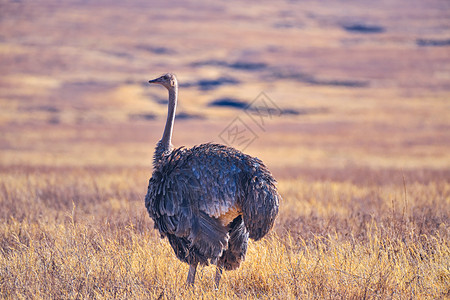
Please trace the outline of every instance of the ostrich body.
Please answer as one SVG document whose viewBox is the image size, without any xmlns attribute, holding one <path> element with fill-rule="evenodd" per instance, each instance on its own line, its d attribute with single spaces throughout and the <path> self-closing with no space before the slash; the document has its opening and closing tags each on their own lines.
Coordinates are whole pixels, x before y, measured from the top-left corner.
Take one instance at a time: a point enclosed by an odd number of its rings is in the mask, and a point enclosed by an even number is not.
<svg viewBox="0 0 450 300">
<path fill-rule="evenodd" d="M 177 100 L 178 84 L 174 74 L 167 74 L 148 82 L 164 85 L 169 91 L 169 103 L 167 120 L 162 138 L 156 145 L 153 162 L 154 168 L 145 199 L 145 205 L 162 237 L 167 237 L 178 259 L 190 265 L 187 282 L 190 286 L 194 284 L 196 268 L 198 264 L 206 265 L 217 264 L 215 282 L 217 289 L 223 269 L 228 270 L 236 269 L 245 258 L 249 237 L 255 240 L 261 239 L 272 228 L 281 198 L 276 189 L 276 181 L 261 160 L 245 154 L 233 148 L 217 144 L 204 144 L 188 149 L 181 147 L 174 150 L 171 143 Z"/>
</svg>

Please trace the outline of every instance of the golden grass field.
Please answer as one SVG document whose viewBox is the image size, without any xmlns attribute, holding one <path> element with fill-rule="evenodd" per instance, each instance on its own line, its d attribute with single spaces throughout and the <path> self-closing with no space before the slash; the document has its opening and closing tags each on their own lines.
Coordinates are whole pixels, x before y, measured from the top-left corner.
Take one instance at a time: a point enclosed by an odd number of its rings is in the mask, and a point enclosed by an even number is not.
<svg viewBox="0 0 450 300">
<path fill-rule="evenodd" d="M 0 1 L 0 299 L 254 299 L 449 299 L 450 291 L 450 5 L 445 0 L 418 1 L 352 1 L 218 2 L 210 5 L 198 0 L 166 2 L 135 1 L 126 3 L 111 1 Z M 227 143 L 263 160 L 274 174 L 283 199 L 273 231 L 260 242 L 250 242 L 246 260 L 238 270 L 225 272 L 218 291 L 213 289 L 214 266 L 199 267 L 194 289 L 185 287 L 188 266 L 178 261 L 167 241 L 161 239 L 145 209 L 144 198 L 151 173 L 153 149 L 162 134 L 166 111 L 166 91 L 160 87 L 147 85 L 147 81 L 169 71 L 177 74 L 180 85 L 180 97 L 173 144 L 187 147 L 206 142 Z M 255 116 L 240 107 L 210 105 L 215 99 L 257 105 L 263 91 L 268 98 L 274 115 Z M 228 130 L 236 118 L 250 130 L 252 141 L 248 146 L 230 137 Z"/>
</svg>

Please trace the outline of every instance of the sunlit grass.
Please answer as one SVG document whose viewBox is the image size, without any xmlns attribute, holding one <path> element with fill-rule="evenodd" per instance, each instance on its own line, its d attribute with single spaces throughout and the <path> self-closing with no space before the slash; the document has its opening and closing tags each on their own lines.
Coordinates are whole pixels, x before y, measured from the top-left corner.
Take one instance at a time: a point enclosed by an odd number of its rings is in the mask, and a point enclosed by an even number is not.
<svg viewBox="0 0 450 300">
<path fill-rule="evenodd" d="M 297 298 L 426 298 L 431 299 L 448 297 L 450 289 L 450 252 L 447 209 L 450 203 L 450 184 L 439 179 L 429 184 L 416 182 L 379 186 L 366 186 L 346 181 L 324 182 L 301 178 L 280 181 L 279 188 L 284 198 L 278 220 L 273 232 L 260 242 L 251 242 L 246 260 L 239 269 L 224 274 L 220 290 L 216 292 L 213 287 L 214 266 L 200 268 L 195 288 L 191 290 L 184 286 L 188 267 L 177 260 L 166 240 L 161 240 L 144 208 L 142 198 L 145 191 L 145 172 L 122 169 L 25 169 L 20 170 L 4 169 L 1 174 L 0 198 L 2 210 L 0 217 L 0 291 L 5 299 L 30 298 L 96 298 L 101 299 L 122 298 L 180 298 L 192 297 L 292 299 Z"/>
</svg>

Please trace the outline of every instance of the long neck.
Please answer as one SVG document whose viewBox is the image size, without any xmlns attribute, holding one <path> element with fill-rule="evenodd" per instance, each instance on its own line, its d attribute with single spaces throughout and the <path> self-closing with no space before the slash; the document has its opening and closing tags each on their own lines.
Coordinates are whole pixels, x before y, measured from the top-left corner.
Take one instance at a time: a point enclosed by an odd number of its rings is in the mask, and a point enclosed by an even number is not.
<svg viewBox="0 0 450 300">
<path fill-rule="evenodd" d="M 175 116 L 177 101 L 178 88 L 176 84 L 173 88 L 169 89 L 169 97 L 168 112 L 167 119 L 162 138 L 160 142 L 163 149 L 161 150 L 166 151 L 171 150 L 171 141 L 172 137 L 173 127 Z"/>
</svg>

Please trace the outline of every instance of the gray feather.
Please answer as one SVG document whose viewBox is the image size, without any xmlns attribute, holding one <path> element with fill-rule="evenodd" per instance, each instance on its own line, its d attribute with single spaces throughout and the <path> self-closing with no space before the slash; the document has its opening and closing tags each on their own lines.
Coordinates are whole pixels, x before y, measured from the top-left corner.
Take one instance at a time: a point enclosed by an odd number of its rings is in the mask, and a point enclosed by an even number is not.
<svg viewBox="0 0 450 300">
<path fill-rule="evenodd" d="M 225 269 L 236 268 L 245 256 L 248 237 L 258 240 L 264 236 L 272 227 L 277 214 L 280 198 L 275 185 L 276 181 L 262 162 L 235 149 L 221 145 L 211 144 L 203 144 L 190 149 L 178 148 L 170 152 L 156 151 L 167 154 L 154 159 L 155 166 L 146 197 L 146 207 L 162 236 L 170 236 L 171 243 L 178 258 L 183 261 L 198 262 L 205 264 L 214 263 L 223 256 Z M 220 218 L 236 206 L 243 216 L 233 224 L 222 224 Z"/>
</svg>

